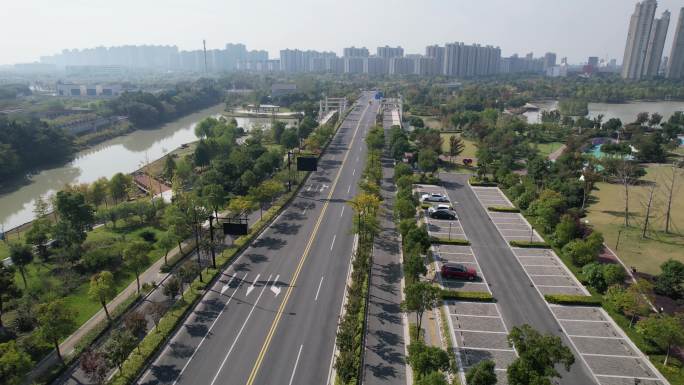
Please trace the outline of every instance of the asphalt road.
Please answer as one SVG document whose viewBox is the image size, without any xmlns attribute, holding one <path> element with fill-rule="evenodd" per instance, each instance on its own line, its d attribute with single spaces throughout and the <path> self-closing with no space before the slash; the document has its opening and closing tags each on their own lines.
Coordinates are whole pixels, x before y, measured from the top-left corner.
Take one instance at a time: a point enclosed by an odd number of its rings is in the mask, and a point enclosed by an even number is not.
<svg viewBox="0 0 684 385">
<path fill-rule="evenodd" d="M 296 199 L 252 245 L 225 271 L 145 373 L 138 383 L 149 384 L 326 384 L 329 378 L 337 326 L 354 239 L 351 230 L 351 210 L 345 202 L 355 195 L 365 162 L 366 148 L 364 139 L 369 128 L 374 124 L 379 103 L 371 98 L 372 93 L 364 93 L 343 124 L 320 161 L 318 171 L 312 174 Z"/>
<path fill-rule="evenodd" d="M 498 304 L 505 323 L 509 330 L 514 326 L 528 324 L 543 333 L 551 333 L 561 337 L 566 346 L 571 346 L 546 304 L 529 280 L 522 267 L 481 206 L 474 193 L 467 185 L 468 175 L 440 174 L 456 212 L 462 220 L 461 225 L 471 243 L 481 269 Z M 558 383 L 569 385 L 587 385 L 595 382 L 587 367 L 583 363 L 577 352 L 573 351 L 575 358 L 575 363 L 568 374 L 563 368 L 558 368 L 563 378 Z"/>
</svg>

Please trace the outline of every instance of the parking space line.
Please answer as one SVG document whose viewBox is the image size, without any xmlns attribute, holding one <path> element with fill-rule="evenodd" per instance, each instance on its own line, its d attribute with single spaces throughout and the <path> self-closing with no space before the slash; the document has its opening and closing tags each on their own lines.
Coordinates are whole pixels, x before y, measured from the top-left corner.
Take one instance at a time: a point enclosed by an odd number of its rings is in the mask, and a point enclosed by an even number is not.
<svg viewBox="0 0 684 385">
<path fill-rule="evenodd" d="M 515 353 L 517 352 L 513 349 L 492 348 L 481 348 L 475 347 L 459 346 L 459 348 L 466 350 L 485 351 L 492 351 L 511 352 Z"/>
<path fill-rule="evenodd" d="M 592 320 L 574 319 L 564 319 L 558 318 L 559 321 L 579 322 L 587 322 L 600 323 L 604 323 L 608 321 L 602 320 Z"/>
<path fill-rule="evenodd" d="M 629 355 L 618 355 L 608 354 L 588 353 L 579 353 L 586 356 L 590 356 L 616 358 L 621 358 L 638 359 L 638 357 Z"/>
<path fill-rule="evenodd" d="M 462 332 L 477 333 L 496 334 L 509 334 L 506 332 L 486 331 L 478 330 L 458 329 L 454 329 L 454 332 Z"/>
<path fill-rule="evenodd" d="M 556 267 L 560 266 L 558 264 L 552 265 L 534 265 L 529 264 L 525 265 L 522 266 L 526 267 Z"/>
<path fill-rule="evenodd" d="M 539 287 L 557 288 L 577 288 L 577 287 L 573 285 L 573 286 L 554 285 L 536 285 Z"/>
<path fill-rule="evenodd" d="M 594 338 L 601 339 L 620 340 L 624 340 L 624 338 L 620 337 L 597 336 L 581 335 L 572 335 L 565 333 L 569 336 L 567 337 L 576 338 Z M 578 351 L 579 353 L 579 348 Z"/>
<path fill-rule="evenodd" d="M 481 315 L 477 315 L 458 313 L 449 313 L 450 315 L 455 316 L 477 317 L 480 318 L 500 318 L 500 316 L 495 316 Z"/>
<path fill-rule="evenodd" d="M 530 277 L 567 277 L 567 275 L 557 275 L 549 274 L 551 275 L 537 274 L 530 274 Z M 548 265 L 543 265 L 546 266 L 550 266 Z"/>
<path fill-rule="evenodd" d="M 661 381 L 661 379 L 659 378 L 650 377 L 632 376 L 611 375 L 603 374 L 596 374 L 596 376 L 601 377 L 615 378 L 632 379 L 646 380 Z"/>
</svg>

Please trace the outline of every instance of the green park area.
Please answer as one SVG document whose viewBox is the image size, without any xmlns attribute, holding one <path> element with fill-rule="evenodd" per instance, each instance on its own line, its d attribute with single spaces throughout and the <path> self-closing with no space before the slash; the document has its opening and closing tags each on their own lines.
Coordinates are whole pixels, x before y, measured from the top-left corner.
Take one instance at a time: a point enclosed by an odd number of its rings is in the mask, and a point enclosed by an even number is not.
<svg viewBox="0 0 684 385">
<path fill-rule="evenodd" d="M 441 133 L 442 141 L 442 150 L 444 154 L 449 154 L 449 141 L 450 137 L 455 136 L 461 137 L 465 147 L 463 151 L 459 156 L 460 159 L 465 158 L 475 158 L 476 156 L 477 148 L 475 142 L 469 139 L 462 137 L 460 133 Z"/>
<path fill-rule="evenodd" d="M 626 265 L 635 267 L 640 271 L 650 274 L 660 274 L 660 264 L 671 258 L 684 262 L 684 203 L 683 172 L 679 170 L 672 200 L 672 219 L 670 233 L 665 233 L 665 215 L 668 197 L 668 183 L 672 175 L 672 168 L 667 165 L 652 165 L 646 168 L 647 174 L 641 180 L 656 183 L 649 224 L 647 231 L 646 238 L 642 238 L 642 233 L 651 185 L 645 183 L 630 187 L 630 227 L 624 228 L 624 209 L 625 195 L 623 185 L 598 182 L 592 196 L 596 201 L 589 206 L 587 219 L 592 226 L 603 234 L 607 245 L 615 250 L 619 233 L 621 232 L 617 253 Z"/>
<path fill-rule="evenodd" d="M 559 149 L 563 144 L 564 143 L 559 142 L 551 142 L 549 143 L 542 143 L 534 144 L 534 145 L 542 156 L 547 157 L 552 153 Z"/>
</svg>

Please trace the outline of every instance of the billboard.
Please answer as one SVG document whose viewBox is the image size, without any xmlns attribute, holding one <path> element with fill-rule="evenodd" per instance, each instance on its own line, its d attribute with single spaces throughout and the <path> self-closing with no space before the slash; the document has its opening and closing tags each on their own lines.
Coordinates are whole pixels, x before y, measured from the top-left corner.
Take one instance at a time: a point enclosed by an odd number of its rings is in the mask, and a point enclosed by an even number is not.
<svg viewBox="0 0 684 385">
<path fill-rule="evenodd" d="M 238 222 L 223 222 L 223 229 L 224 235 L 248 235 L 248 226 L 247 221 L 240 221 Z"/>
<path fill-rule="evenodd" d="M 317 171 L 317 166 L 318 158 L 313 156 L 301 156 L 297 157 L 297 170 L 300 171 Z"/>
</svg>

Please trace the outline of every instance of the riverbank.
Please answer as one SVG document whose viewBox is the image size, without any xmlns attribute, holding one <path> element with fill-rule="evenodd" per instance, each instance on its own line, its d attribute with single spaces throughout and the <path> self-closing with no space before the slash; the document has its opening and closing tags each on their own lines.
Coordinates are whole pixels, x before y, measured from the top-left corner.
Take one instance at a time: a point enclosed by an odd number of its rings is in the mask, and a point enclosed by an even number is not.
<svg viewBox="0 0 684 385">
<path fill-rule="evenodd" d="M 19 182 L 10 192 L 0 195 L 0 227 L 8 230 L 34 220 L 33 209 L 36 198 L 49 196 L 60 190 L 67 184 L 91 183 L 102 177 L 110 178 L 118 172 L 128 174 L 137 170 L 150 161 L 161 158 L 170 151 L 184 144 L 196 141 L 194 128 L 197 123 L 208 116 L 219 116 L 226 106 L 222 103 L 188 115 L 154 129 L 141 129 L 107 140 L 76 153 L 72 160 L 62 165 L 43 170 L 29 177 L 27 182 Z"/>
</svg>

